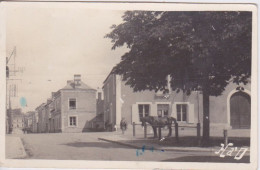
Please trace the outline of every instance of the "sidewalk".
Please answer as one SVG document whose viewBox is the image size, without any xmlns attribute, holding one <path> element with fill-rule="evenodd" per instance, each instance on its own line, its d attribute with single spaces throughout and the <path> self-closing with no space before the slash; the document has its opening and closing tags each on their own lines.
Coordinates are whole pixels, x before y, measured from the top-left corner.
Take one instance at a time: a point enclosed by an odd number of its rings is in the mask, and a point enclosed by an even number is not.
<svg viewBox="0 0 260 170">
<path fill-rule="evenodd" d="M 158 141 L 158 139 L 146 139 L 134 138 L 130 138 L 126 136 L 116 135 L 110 135 L 112 136 L 101 137 L 97 139 L 108 142 L 115 143 L 129 147 L 137 149 L 142 149 L 143 147 L 155 150 L 166 151 L 185 151 L 189 152 L 193 151 L 198 152 L 214 152 L 220 149 L 220 147 L 209 147 L 205 148 L 199 147 L 190 147 L 172 146 L 163 146 L 155 143 L 159 142 Z"/>
<path fill-rule="evenodd" d="M 21 137 L 6 135 L 6 159 L 19 159 L 24 158 L 26 157 L 26 153 L 24 147 L 20 138 Z"/>
<path fill-rule="evenodd" d="M 154 150 L 172 151 L 193 152 L 213 152 L 217 151 L 221 148 L 220 145 L 222 142 L 222 137 L 218 135 L 212 135 L 212 139 L 213 138 L 217 140 L 217 145 L 216 145 L 209 147 L 201 147 L 197 146 L 197 140 L 196 136 L 192 135 L 193 136 L 184 136 L 180 135 L 179 137 L 180 141 L 181 142 L 177 143 L 173 133 L 172 137 L 159 142 L 158 138 L 154 139 L 152 138 L 153 134 L 152 132 L 148 130 L 147 138 L 145 140 L 142 129 L 137 129 L 135 138 L 132 133 L 132 129 L 128 129 L 125 133 L 124 136 L 119 129 L 117 132 L 113 132 L 113 135 L 99 137 L 98 139 L 101 140 L 108 142 L 115 143 L 133 148 L 138 149 L 142 149 L 143 147 L 155 149 Z M 234 132 L 233 133 L 231 132 L 230 138 L 229 142 L 234 142 L 235 140 L 234 147 L 240 147 L 244 146 L 248 148 L 250 151 L 250 148 L 247 141 L 250 140 L 246 132 L 244 136 L 244 134 L 239 137 L 235 137 L 233 136 Z M 166 133 L 161 132 L 165 135 L 161 135 L 165 137 L 167 133 Z"/>
</svg>

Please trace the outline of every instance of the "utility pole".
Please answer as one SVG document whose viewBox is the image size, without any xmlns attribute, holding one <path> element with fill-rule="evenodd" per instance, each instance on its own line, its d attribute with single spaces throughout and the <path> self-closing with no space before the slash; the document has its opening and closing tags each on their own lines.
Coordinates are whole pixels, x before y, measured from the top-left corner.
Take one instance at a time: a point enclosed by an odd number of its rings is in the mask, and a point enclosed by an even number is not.
<svg viewBox="0 0 260 170">
<path fill-rule="evenodd" d="M 23 66 L 17 69 L 16 68 L 16 47 L 14 47 L 9 57 L 6 57 L 6 133 L 10 133 L 12 129 L 12 112 L 11 97 L 17 97 L 18 89 L 18 85 L 15 83 L 19 80 L 21 81 L 22 79 L 15 79 L 17 71 L 22 73 L 24 70 Z M 7 105 L 8 103 L 8 107 Z M 11 77 L 13 78 L 10 78 Z"/>
</svg>

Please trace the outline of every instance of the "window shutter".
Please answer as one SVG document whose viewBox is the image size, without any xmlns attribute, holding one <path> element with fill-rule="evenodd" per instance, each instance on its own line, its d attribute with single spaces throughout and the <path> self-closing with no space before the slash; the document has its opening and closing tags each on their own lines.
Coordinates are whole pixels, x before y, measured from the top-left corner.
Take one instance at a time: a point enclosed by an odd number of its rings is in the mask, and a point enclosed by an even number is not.
<svg viewBox="0 0 260 170">
<path fill-rule="evenodd" d="M 176 103 L 175 103 L 173 104 L 172 105 L 172 112 L 171 117 L 173 117 L 177 119 L 177 114 L 176 107 Z"/>
<path fill-rule="evenodd" d="M 157 113 L 157 108 L 156 104 L 151 104 L 150 107 L 151 105 L 150 116 L 158 116 Z"/>
<path fill-rule="evenodd" d="M 188 107 L 188 123 L 194 123 L 194 104 L 189 104 Z"/>
<path fill-rule="evenodd" d="M 135 122 L 135 123 L 139 123 L 140 122 L 139 119 L 138 108 L 137 104 L 133 104 L 132 107 L 132 123 Z"/>
</svg>

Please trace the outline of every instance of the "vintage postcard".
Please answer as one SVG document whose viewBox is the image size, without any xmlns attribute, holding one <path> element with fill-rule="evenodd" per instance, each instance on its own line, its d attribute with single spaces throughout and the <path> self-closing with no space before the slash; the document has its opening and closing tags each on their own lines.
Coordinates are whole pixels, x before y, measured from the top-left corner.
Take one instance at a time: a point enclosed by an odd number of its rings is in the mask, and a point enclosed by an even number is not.
<svg viewBox="0 0 260 170">
<path fill-rule="evenodd" d="M 154 169 L 257 169 L 257 163 L 257 31 L 257 6 L 253 4 L 213 4 L 149 3 L 95 2 L 1 2 L 0 6 L 1 80 L 1 107 L 1 144 L 0 167 L 67 168 Z"/>
</svg>

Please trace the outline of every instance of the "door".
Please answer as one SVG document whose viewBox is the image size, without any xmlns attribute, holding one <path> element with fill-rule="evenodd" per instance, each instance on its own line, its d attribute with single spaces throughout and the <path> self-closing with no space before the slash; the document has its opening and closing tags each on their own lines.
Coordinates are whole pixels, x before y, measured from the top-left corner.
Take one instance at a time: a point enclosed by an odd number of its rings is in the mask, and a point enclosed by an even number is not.
<svg viewBox="0 0 260 170">
<path fill-rule="evenodd" d="M 236 92 L 231 96 L 230 103 L 230 122 L 233 129 L 245 129 L 250 128 L 251 122 L 251 101 L 250 97 L 247 93 L 241 92 Z"/>
</svg>

